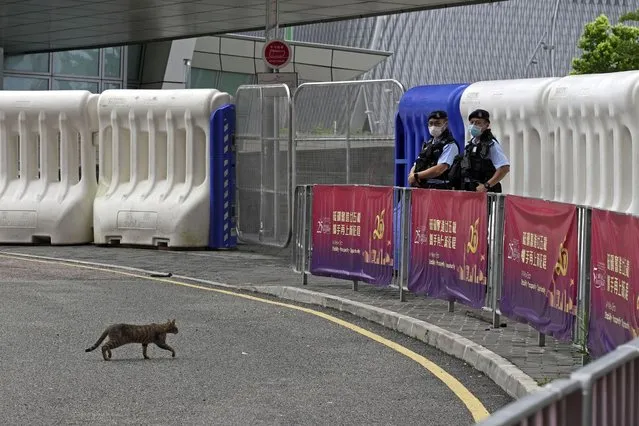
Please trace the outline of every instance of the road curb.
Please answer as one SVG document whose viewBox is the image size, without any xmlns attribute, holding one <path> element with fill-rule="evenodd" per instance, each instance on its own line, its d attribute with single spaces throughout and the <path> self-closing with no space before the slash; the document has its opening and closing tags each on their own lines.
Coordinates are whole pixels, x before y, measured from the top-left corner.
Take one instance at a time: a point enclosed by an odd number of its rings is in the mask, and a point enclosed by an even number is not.
<svg viewBox="0 0 639 426">
<path fill-rule="evenodd" d="M 486 348 L 466 338 L 437 326 L 421 320 L 389 310 L 373 306 L 336 296 L 300 288 L 288 286 L 237 286 L 236 289 L 275 296 L 279 298 L 297 302 L 321 306 L 349 313 L 376 323 L 421 341 L 465 362 L 477 370 L 485 374 L 513 398 L 518 398 L 542 388 L 530 377 L 509 361 Z"/>
<path fill-rule="evenodd" d="M 510 396 L 517 399 L 541 388 L 534 380 L 511 362 L 486 348 L 468 339 L 430 323 L 403 314 L 328 294 L 290 286 L 278 286 L 234 285 L 174 274 L 172 278 L 197 282 L 228 290 L 245 291 L 273 296 L 286 300 L 325 307 L 348 313 L 363 318 L 421 341 L 467 363 L 475 369 L 485 374 Z M 43 259 L 115 269 L 148 274 L 155 272 L 128 266 L 55 257 L 32 255 L 1 250 L 0 253 L 17 257 Z"/>
</svg>

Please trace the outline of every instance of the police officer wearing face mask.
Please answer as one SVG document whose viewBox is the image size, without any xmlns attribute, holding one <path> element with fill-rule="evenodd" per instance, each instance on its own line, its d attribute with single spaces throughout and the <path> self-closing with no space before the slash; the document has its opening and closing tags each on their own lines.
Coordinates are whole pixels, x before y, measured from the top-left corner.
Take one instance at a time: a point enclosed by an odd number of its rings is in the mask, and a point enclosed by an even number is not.
<svg viewBox="0 0 639 426">
<path fill-rule="evenodd" d="M 465 151 L 459 162 L 455 162 L 451 172 L 456 187 L 465 191 L 501 193 L 502 189 L 500 181 L 509 173 L 510 167 L 509 161 L 499 143 L 493 135 L 490 129 L 489 113 L 482 109 L 477 109 L 470 114 L 468 118 L 470 123 L 469 130 L 472 138 L 466 146 Z"/>
<path fill-rule="evenodd" d="M 455 158 L 459 153 L 459 149 L 456 142 L 448 128 L 448 119 L 446 111 L 433 111 L 428 118 L 428 128 L 431 138 L 423 144 L 422 150 L 410 172 L 408 178 L 408 182 L 410 186 L 431 189 L 453 189 L 448 179 L 448 171 Z"/>
</svg>

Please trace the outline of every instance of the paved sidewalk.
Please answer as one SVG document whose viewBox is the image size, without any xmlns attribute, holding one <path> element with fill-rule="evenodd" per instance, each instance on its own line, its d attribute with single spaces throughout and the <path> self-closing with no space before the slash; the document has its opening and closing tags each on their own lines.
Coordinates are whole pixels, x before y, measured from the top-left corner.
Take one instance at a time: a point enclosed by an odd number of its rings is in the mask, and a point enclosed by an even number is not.
<svg viewBox="0 0 639 426">
<path fill-rule="evenodd" d="M 344 299 L 391 311 L 423 321 L 468 339 L 505 358 L 541 385 L 557 378 L 566 377 L 573 371 L 581 366 L 581 356 L 578 349 L 569 344 L 559 342 L 550 337 L 546 337 L 546 347 L 537 346 L 538 333 L 528 326 L 519 324 L 502 317 L 503 327 L 496 329 L 492 328 L 488 315 L 456 303 L 454 313 L 449 313 L 447 303 L 442 301 L 420 297 L 407 293 L 405 302 L 399 302 L 399 291 L 396 287 L 382 289 L 361 283 L 357 292 L 353 291 L 350 282 L 319 277 L 309 276 L 308 286 L 302 286 L 301 275 L 294 273 L 290 265 L 289 251 L 242 245 L 238 251 L 164 251 L 148 249 L 106 248 L 90 246 L 67 247 L 17 246 L 0 246 L 0 252 L 10 252 L 119 265 L 155 271 L 159 271 L 248 288 L 262 288 L 263 292 L 283 296 L 284 292 L 275 290 L 286 287 L 296 287 L 296 294 L 310 301 L 305 291 L 319 292 L 334 298 L 336 307 L 344 304 Z M 325 297 L 322 301 L 312 301 L 330 305 Z M 288 289 L 288 294 L 294 294 Z"/>
</svg>

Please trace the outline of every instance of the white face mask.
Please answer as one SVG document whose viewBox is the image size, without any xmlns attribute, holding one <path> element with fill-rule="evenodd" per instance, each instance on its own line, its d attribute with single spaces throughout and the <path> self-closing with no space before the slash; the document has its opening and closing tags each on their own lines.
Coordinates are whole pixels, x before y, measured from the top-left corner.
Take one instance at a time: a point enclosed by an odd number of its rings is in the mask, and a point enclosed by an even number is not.
<svg viewBox="0 0 639 426">
<path fill-rule="evenodd" d="M 440 136 L 443 132 L 445 127 L 444 126 L 440 127 L 433 126 L 429 126 L 429 132 L 432 136 L 436 138 Z"/>
</svg>

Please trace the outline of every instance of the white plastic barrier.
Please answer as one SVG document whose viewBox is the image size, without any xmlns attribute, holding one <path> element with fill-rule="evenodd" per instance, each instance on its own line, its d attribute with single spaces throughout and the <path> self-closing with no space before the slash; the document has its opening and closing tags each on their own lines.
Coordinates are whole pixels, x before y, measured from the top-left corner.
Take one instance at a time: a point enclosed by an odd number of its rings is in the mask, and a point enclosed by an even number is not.
<svg viewBox="0 0 639 426">
<path fill-rule="evenodd" d="M 555 155 L 558 160 L 556 171 L 557 200 L 621 212 L 639 214 L 639 168 L 639 99 L 637 95 L 639 88 L 639 71 L 565 77 L 552 84 L 547 107 L 551 116 L 551 125 L 555 135 Z"/>
<path fill-rule="evenodd" d="M 92 135 L 97 129 L 96 109 L 98 96 L 86 91 L 0 91 L 0 243 L 20 243 L 49 242 L 53 244 L 73 244 L 88 243 L 92 241 L 92 204 L 96 189 L 95 148 L 92 144 Z"/>
<path fill-rule="evenodd" d="M 209 235 L 210 197 L 210 131 L 209 126 L 211 113 L 219 107 L 230 102 L 230 95 L 214 89 L 190 89 L 186 90 L 121 90 L 105 91 L 100 95 L 98 108 L 99 126 L 99 152 L 100 174 L 94 208 L 94 243 L 99 244 L 116 243 L 138 245 L 165 245 L 171 247 L 206 247 Z"/>
<path fill-rule="evenodd" d="M 554 198 L 554 163 L 547 161 L 552 158 L 553 149 L 551 144 L 545 106 L 550 86 L 557 78 L 506 80 L 498 81 L 485 81 L 472 84 L 464 91 L 460 103 L 461 114 L 466 122 L 469 113 L 478 108 L 486 109 L 490 114 L 491 127 L 495 136 L 502 146 L 511 163 L 510 173 L 502 180 L 503 192 L 525 196 L 548 198 Z"/>
</svg>

